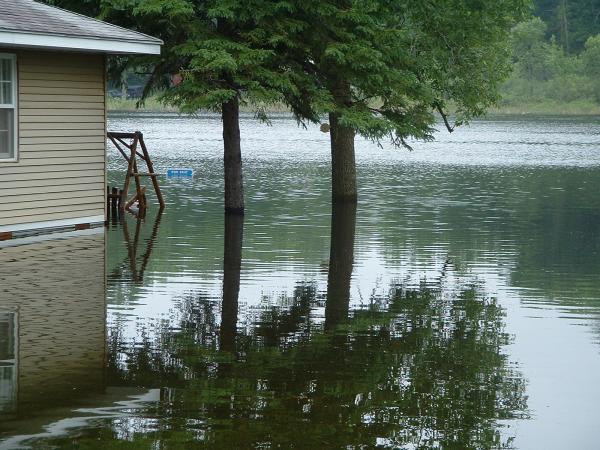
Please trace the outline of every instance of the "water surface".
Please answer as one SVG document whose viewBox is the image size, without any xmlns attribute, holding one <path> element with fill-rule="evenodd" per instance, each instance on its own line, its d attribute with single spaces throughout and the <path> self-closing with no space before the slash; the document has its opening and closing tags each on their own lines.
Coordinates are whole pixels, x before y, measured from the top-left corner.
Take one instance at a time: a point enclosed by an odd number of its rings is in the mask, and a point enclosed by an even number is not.
<svg viewBox="0 0 600 450">
<path fill-rule="evenodd" d="M 194 179 L 160 179 L 168 206 L 162 215 L 152 208 L 143 222 L 129 215 L 123 223 L 111 223 L 106 230 L 0 249 L 0 448 L 216 448 L 595 449 L 600 389 L 596 376 L 600 371 L 600 230 L 600 139 L 595 118 L 501 118 L 479 121 L 450 135 L 441 132 L 436 143 L 415 144 L 412 152 L 358 140 L 359 206 L 330 208 L 328 136 L 313 128 L 303 130 L 287 117 L 277 117 L 269 128 L 247 116 L 242 124 L 247 213 L 244 219 L 223 217 L 220 121 L 212 115 L 193 119 L 168 115 L 115 115 L 109 118 L 111 131 L 143 130 L 158 172 L 177 167 L 193 167 Z M 108 174 L 111 184 L 121 184 L 125 165 L 111 149 Z"/>
</svg>

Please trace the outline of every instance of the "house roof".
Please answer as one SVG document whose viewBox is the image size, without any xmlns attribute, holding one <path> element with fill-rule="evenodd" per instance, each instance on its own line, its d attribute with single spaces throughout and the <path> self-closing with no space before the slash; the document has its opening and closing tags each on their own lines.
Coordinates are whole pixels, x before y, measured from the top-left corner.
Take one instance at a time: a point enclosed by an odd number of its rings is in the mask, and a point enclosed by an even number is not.
<svg viewBox="0 0 600 450">
<path fill-rule="evenodd" d="M 0 0 L 0 46 L 62 49 L 95 52 L 133 54 L 131 53 L 152 54 L 159 54 L 162 41 L 156 38 L 78 14 L 31 0 Z"/>
</svg>

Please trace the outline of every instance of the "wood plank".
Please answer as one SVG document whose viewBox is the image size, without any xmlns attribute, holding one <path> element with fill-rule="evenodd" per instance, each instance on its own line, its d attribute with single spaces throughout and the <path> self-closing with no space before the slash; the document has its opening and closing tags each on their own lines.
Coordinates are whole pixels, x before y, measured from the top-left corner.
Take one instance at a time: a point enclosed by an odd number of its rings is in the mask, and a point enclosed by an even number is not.
<svg viewBox="0 0 600 450">
<path fill-rule="evenodd" d="M 60 182 L 58 183 L 54 182 L 52 186 L 37 186 L 6 188 L 2 186 L 2 204 L 5 203 L 4 199 L 10 197 L 19 197 L 19 198 L 31 195 L 42 195 L 51 194 L 59 198 L 59 194 L 63 196 L 67 193 L 83 191 L 96 195 L 103 195 L 104 190 L 100 188 L 98 183 L 88 183 L 68 184 Z M 79 194 L 73 194 L 76 196 Z"/>
<path fill-rule="evenodd" d="M 44 80 L 35 80 L 19 79 L 19 92 L 24 92 L 28 90 L 41 89 L 97 89 L 104 92 L 104 83 L 101 81 L 73 81 L 51 80 L 46 79 Z"/>
<path fill-rule="evenodd" d="M 45 174 L 56 172 L 60 173 L 64 176 L 84 176 L 97 175 L 100 173 L 104 173 L 105 165 L 104 163 L 82 164 L 69 164 L 66 168 L 64 164 L 55 164 L 39 167 L 35 170 L 30 166 L 20 163 L 9 166 L 2 164 L 0 167 L 0 181 L 7 181 L 12 178 L 4 178 L 19 175 L 28 175 L 30 180 L 34 180 L 37 178 L 46 178 Z M 72 172 L 71 175 L 64 175 Z M 19 179 L 23 178 L 15 178 Z"/>
<path fill-rule="evenodd" d="M 83 217 L 100 215 L 104 215 L 104 200 L 101 205 L 96 206 L 82 205 L 75 205 L 60 207 L 45 207 L 41 206 L 19 211 L 19 215 L 16 217 L 13 211 L 6 211 L 0 210 L 0 226 L 24 223 L 66 219 Z"/>
<path fill-rule="evenodd" d="M 105 77 L 103 73 L 95 74 L 83 74 L 61 73 L 51 73 L 29 72 L 23 72 L 19 71 L 19 80 L 40 80 L 44 81 L 48 80 L 55 81 L 70 81 L 74 82 L 87 81 L 103 82 Z"/>
<path fill-rule="evenodd" d="M 26 101 L 20 100 L 19 107 L 21 110 L 26 109 L 49 109 L 60 110 L 64 109 L 73 110 L 84 109 L 89 110 L 104 111 L 104 102 L 92 102 L 84 101 L 86 102 L 72 101 Z"/>
<path fill-rule="evenodd" d="M 0 174 L 0 184 L 5 183 L 29 182 L 32 186 L 45 181 L 65 179 L 82 179 L 86 177 L 100 176 L 104 176 L 104 169 L 91 171 L 79 168 L 79 170 L 65 170 L 61 171 L 57 170 L 42 172 L 32 172 Z"/>
<path fill-rule="evenodd" d="M 104 68 L 102 63 L 92 60 L 84 61 L 86 60 L 64 62 L 57 59 L 53 60 L 49 59 L 40 58 L 34 60 L 26 58 L 18 58 L 19 72 L 28 73 L 35 73 L 39 72 L 48 73 L 69 73 L 78 75 L 97 74 L 104 74 Z"/>
<path fill-rule="evenodd" d="M 92 95 L 104 97 L 104 93 L 103 89 L 92 87 L 77 88 L 73 87 L 49 87 L 45 86 L 35 87 L 27 87 L 19 86 L 19 93 L 20 97 L 31 95 L 40 96 L 46 95 L 59 96 L 87 96 Z"/>
<path fill-rule="evenodd" d="M 31 179 L 16 181 L 16 180 L 0 182 L 0 191 L 7 192 L 11 189 L 21 189 L 30 188 L 32 189 L 41 188 L 50 190 L 51 187 L 60 186 L 64 186 L 66 187 L 86 184 L 87 185 L 93 184 L 102 185 L 105 183 L 105 179 L 104 175 L 94 176 L 82 177 L 78 176 L 72 177 L 64 177 L 58 182 L 56 178 L 40 179 L 29 180 Z"/>
<path fill-rule="evenodd" d="M 25 137 L 21 138 L 19 142 L 24 145 L 31 144 L 60 144 L 83 143 L 93 143 L 104 144 L 105 140 L 104 135 L 95 134 L 90 136 L 66 137 L 47 137 L 43 136 L 39 137 Z"/>
<path fill-rule="evenodd" d="M 79 127 L 81 128 L 58 129 L 20 129 L 19 138 L 21 140 L 28 138 L 38 138 L 45 137 L 49 138 L 62 137 L 70 138 L 86 136 L 100 137 L 104 141 L 104 133 L 102 129 L 90 129 Z M 69 140 L 70 139 L 66 139 L 65 142 Z"/>
<path fill-rule="evenodd" d="M 103 115 L 99 113 L 98 117 L 90 116 L 66 115 L 50 115 L 32 116 L 20 117 L 20 127 L 25 126 L 32 128 L 40 124 L 66 124 L 64 125 L 79 123 L 86 123 L 97 124 L 105 129 L 105 125 Z M 63 112 L 63 114 L 68 114 L 68 112 Z"/>
<path fill-rule="evenodd" d="M 104 119 L 105 112 L 104 108 L 88 108 L 69 111 L 64 109 L 55 108 L 25 107 L 21 106 L 19 110 L 19 116 L 30 116 L 53 117 L 58 117 L 75 114 L 79 116 L 91 116 L 103 121 Z"/>
<path fill-rule="evenodd" d="M 27 87 L 19 86 L 19 96 L 36 95 L 38 96 L 43 95 L 65 95 L 69 96 L 92 95 L 96 95 L 104 98 L 104 89 L 99 89 L 95 87 L 86 87 L 82 88 L 68 87 L 31 86 Z"/>
<path fill-rule="evenodd" d="M 36 73 L 51 74 L 56 74 L 85 75 L 89 75 L 104 76 L 104 69 L 93 63 L 86 63 L 66 65 L 59 64 L 48 62 L 44 63 L 39 61 L 35 63 L 21 60 L 19 62 L 19 74 L 32 74 Z"/>
<path fill-rule="evenodd" d="M 19 149 L 20 153 L 24 152 L 37 151 L 61 151 L 80 150 L 88 150 L 92 149 L 97 150 L 104 152 L 106 148 L 104 142 L 93 142 L 89 143 L 74 143 L 66 144 L 62 143 L 54 144 L 43 143 L 33 144 L 20 144 Z M 0 167 L 2 167 L 1 163 Z"/>
<path fill-rule="evenodd" d="M 21 151 L 19 156 L 20 160 L 41 159 L 66 158 L 71 158 L 75 159 L 78 157 L 97 157 L 104 158 L 105 154 L 104 149 L 82 150 L 76 149 L 74 150 L 43 151 Z"/>
<path fill-rule="evenodd" d="M 2 211 L 12 211 L 30 208 L 32 203 L 46 206 L 62 206 L 69 205 L 73 203 L 77 204 L 84 203 L 103 203 L 105 199 L 103 191 L 80 190 L 82 191 L 77 191 L 50 193 L 35 193 L 28 195 L 7 196 L 2 198 Z"/>
<path fill-rule="evenodd" d="M 87 130 L 101 131 L 103 135 L 105 132 L 105 125 L 103 121 L 90 120 L 88 117 L 85 122 L 77 121 L 73 121 L 66 119 L 63 121 L 55 119 L 51 122 L 36 122 L 34 123 L 29 120 L 23 121 L 19 124 L 19 128 L 21 131 L 26 130 Z"/>
<path fill-rule="evenodd" d="M 38 104 L 39 103 L 53 102 L 62 103 L 68 102 L 69 103 L 88 103 L 93 104 L 100 103 L 104 103 L 105 99 L 105 96 L 101 94 L 93 93 L 93 95 L 60 94 L 24 94 L 19 96 L 20 104 L 34 103 Z"/>
<path fill-rule="evenodd" d="M 30 159 L 25 158 L 20 160 L 18 164 L 19 168 L 24 167 L 48 166 L 49 164 L 56 165 L 62 164 L 70 166 L 74 164 L 85 164 L 104 163 L 105 159 L 104 154 L 84 157 L 67 153 L 62 156 L 49 159 L 45 157 L 42 158 Z"/>
</svg>

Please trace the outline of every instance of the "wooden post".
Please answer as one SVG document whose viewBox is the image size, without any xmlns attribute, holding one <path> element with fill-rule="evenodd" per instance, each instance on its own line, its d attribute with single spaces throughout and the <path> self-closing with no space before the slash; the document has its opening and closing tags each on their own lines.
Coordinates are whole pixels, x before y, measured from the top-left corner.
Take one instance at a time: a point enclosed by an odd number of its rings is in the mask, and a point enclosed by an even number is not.
<svg viewBox="0 0 600 450">
<path fill-rule="evenodd" d="M 133 169 L 133 165 L 135 161 L 135 152 L 132 152 L 132 154 L 128 162 L 128 166 L 125 178 L 125 182 L 123 190 L 123 199 L 126 199 L 129 189 L 131 177 L 130 174 L 132 174 Z M 121 205 L 121 211 L 125 210 L 126 202 L 123 201 Z"/>
<path fill-rule="evenodd" d="M 148 172 L 154 175 L 151 175 L 151 180 L 161 209 L 165 209 L 165 202 L 161 192 L 151 159 L 147 150 L 145 143 L 143 139 L 143 134 L 139 132 L 139 140 L 142 151 L 148 168 Z"/>
<path fill-rule="evenodd" d="M 129 176 L 133 175 L 135 183 L 136 189 L 136 194 L 139 202 L 141 198 L 142 194 L 142 190 L 140 178 L 137 163 L 137 145 L 139 140 L 139 136 L 136 132 L 131 148 L 131 158 L 133 161 L 132 169 L 133 171 Z M 140 204 L 140 210 L 141 208 L 141 202 Z"/>
</svg>

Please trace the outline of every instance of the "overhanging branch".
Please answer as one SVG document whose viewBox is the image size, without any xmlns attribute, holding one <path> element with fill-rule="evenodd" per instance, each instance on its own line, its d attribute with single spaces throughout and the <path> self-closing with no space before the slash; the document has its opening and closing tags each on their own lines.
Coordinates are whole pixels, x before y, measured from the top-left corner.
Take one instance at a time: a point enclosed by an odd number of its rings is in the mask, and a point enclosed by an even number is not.
<svg viewBox="0 0 600 450">
<path fill-rule="evenodd" d="M 439 104 L 440 103 L 436 103 L 435 106 L 436 110 L 438 111 L 441 116 L 448 131 L 451 133 L 454 131 L 454 127 L 450 125 L 447 114 L 445 113 L 444 112 L 442 108 Z"/>
</svg>

